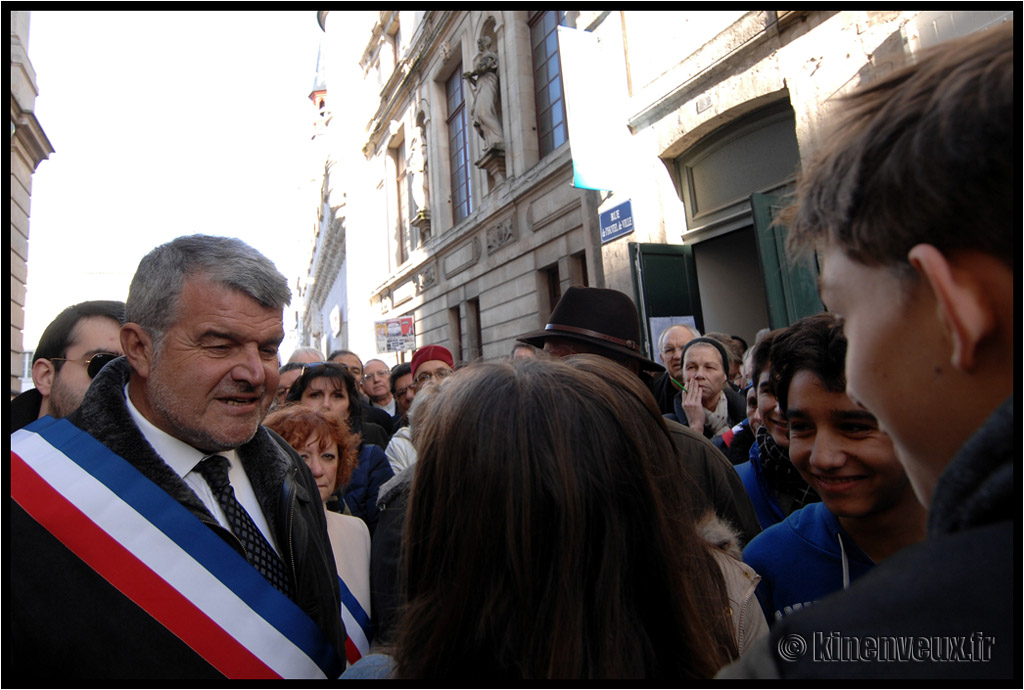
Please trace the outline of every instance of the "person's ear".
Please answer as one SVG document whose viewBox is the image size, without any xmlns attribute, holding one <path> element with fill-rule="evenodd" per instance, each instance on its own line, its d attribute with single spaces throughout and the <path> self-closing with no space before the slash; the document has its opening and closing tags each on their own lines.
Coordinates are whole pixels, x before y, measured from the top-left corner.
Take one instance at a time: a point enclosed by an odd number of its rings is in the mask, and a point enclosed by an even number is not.
<svg viewBox="0 0 1024 690">
<path fill-rule="evenodd" d="M 35 387 L 44 398 L 49 396 L 51 391 L 54 380 L 57 375 L 56 367 L 51 360 L 44 358 L 40 358 L 33 363 L 32 368 L 32 378 Z"/>
<path fill-rule="evenodd" d="M 977 363 L 978 351 L 983 342 L 994 333 L 997 321 L 995 309 L 984 288 L 983 282 L 971 269 L 958 265 L 956 260 L 945 255 L 932 245 L 920 244 L 912 248 L 908 254 L 909 261 L 928 282 L 936 298 L 939 319 L 948 333 L 953 347 L 951 362 L 956 369 L 966 372 L 972 371 Z"/>
<path fill-rule="evenodd" d="M 135 373 L 144 378 L 148 378 L 153 361 L 154 348 L 152 336 L 138 324 L 131 322 L 123 324 L 120 333 L 120 338 L 122 350 Z"/>
</svg>

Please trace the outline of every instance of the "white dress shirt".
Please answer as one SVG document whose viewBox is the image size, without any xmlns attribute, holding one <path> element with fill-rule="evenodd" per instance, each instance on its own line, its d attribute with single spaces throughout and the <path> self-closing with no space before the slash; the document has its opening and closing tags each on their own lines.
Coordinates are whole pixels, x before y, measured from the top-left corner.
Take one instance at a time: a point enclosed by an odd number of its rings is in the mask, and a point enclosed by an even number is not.
<svg viewBox="0 0 1024 690">
<path fill-rule="evenodd" d="M 140 432 L 166 464 L 172 468 L 196 494 L 220 525 L 231 531 L 231 527 L 215 495 L 203 476 L 194 468 L 211 454 L 198 450 L 158 428 L 143 416 L 131 402 L 126 384 L 125 395 L 128 409 Z M 235 450 L 214 453 L 229 459 L 228 477 L 236 498 L 249 514 L 255 524 L 274 549 L 280 554 L 273 534 L 259 504 L 243 466 Z"/>
<path fill-rule="evenodd" d="M 385 410 L 388 414 L 394 417 L 397 411 L 396 406 L 396 401 L 393 395 L 390 401 L 388 404 L 382 405 L 375 403 L 371 403 L 374 407 Z"/>
</svg>

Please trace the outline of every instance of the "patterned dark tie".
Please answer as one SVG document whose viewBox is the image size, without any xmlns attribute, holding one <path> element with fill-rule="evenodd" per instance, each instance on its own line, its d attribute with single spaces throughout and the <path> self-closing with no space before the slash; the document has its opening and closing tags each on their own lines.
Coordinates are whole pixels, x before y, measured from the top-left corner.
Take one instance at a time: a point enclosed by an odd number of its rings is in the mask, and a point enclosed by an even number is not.
<svg viewBox="0 0 1024 690">
<path fill-rule="evenodd" d="M 291 582 L 282 560 L 267 541 L 246 510 L 237 500 L 228 478 L 228 460 L 222 456 L 211 456 L 199 463 L 196 468 L 205 479 L 214 493 L 229 522 L 232 531 L 242 544 L 248 560 L 273 586 L 290 598 L 292 593 Z"/>
</svg>

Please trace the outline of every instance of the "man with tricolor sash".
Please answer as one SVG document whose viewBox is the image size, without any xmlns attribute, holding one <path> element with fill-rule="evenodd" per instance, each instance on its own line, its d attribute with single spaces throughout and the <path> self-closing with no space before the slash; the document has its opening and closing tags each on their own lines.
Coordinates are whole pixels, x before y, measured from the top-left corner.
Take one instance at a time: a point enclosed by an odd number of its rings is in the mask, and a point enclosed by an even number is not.
<svg viewBox="0 0 1024 690">
<path fill-rule="evenodd" d="M 336 678 L 344 667 L 346 642 L 337 574 L 315 481 L 302 460 L 281 438 L 260 425 L 277 386 L 283 307 L 291 300 L 287 281 L 267 258 L 238 240 L 197 235 L 179 238 L 152 251 L 142 260 L 131 284 L 120 340 L 124 354 L 98 372 L 78 409 L 63 420 L 44 417 L 12 435 L 8 614 L 13 645 L 8 669 L 18 678 L 289 678 Z"/>
</svg>

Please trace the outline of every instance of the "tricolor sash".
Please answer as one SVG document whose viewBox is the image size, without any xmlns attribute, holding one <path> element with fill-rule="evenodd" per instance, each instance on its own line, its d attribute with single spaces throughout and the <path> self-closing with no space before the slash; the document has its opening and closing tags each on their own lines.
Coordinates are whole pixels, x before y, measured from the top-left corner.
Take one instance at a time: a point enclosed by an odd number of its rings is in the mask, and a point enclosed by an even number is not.
<svg viewBox="0 0 1024 690">
<path fill-rule="evenodd" d="M 344 664 L 323 632 L 298 606 L 268 583 L 251 565 L 198 518 L 121 457 L 66 420 L 46 417 L 11 435 L 11 496 L 24 510 L 96 572 L 228 678 L 337 678 Z"/>
<path fill-rule="evenodd" d="M 352 593 L 341 577 L 338 577 L 341 597 L 341 613 L 348 637 L 346 641 L 346 656 L 349 664 L 353 664 L 368 653 L 372 634 L 370 617 L 366 613 L 356 597 Z"/>
</svg>

